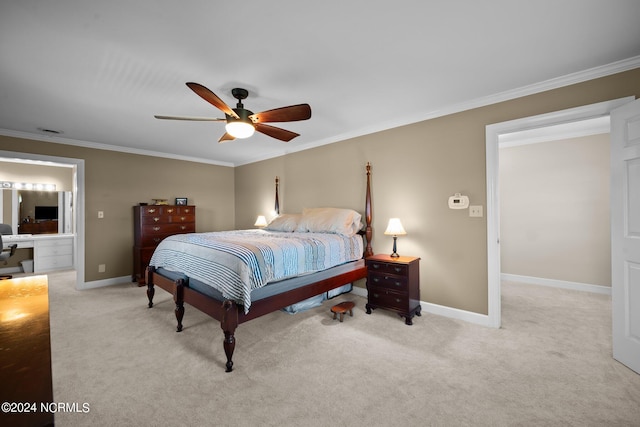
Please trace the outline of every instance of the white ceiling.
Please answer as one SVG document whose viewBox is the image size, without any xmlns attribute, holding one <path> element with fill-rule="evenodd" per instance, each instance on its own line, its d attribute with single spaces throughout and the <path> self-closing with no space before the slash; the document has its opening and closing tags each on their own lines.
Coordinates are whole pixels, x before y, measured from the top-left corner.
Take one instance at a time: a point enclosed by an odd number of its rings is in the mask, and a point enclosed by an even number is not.
<svg viewBox="0 0 640 427">
<path fill-rule="evenodd" d="M 454 111 L 640 66 L 640 0 L 496 0 L 489 2 L 473 0 L 395 0 L 336 0 L 308 1 L 294 0 L 217 2 L 209 0 L 2 0 L 0 7 L 0 134 L 15 136 L 236 166 L 433 117 Z M 190 80 L 208 87 L 233 108 L 232 87 L 243 87 L 250 91 L 245 107 L 255 112 L 300 103 L 310 103 L 313 112 L 310 121 L 273 124 L 302 134 L 287 144 L 260 134 L 248 139 L 218 144 L 217 139 L 225 132 L 223 123 L 160 121 L 153 114 L 223 117 L 222 113 L 184 86 Z M 62 131 L 57 137 L 38 129 Z"/>
</svg>

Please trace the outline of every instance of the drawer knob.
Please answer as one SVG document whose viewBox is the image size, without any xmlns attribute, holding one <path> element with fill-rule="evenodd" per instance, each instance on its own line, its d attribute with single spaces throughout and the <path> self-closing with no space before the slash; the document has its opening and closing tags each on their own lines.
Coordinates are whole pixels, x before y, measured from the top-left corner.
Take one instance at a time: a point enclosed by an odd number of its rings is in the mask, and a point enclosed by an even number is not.
<svg viewBox="0 0 640 427">
<path fill-rule="evenodd" d="M 156 237 L 157 238 L 152 239 L 154 240 L 154 242 L 158 243 L 162 240 L 161 239 Z"/>
<path fill-rule="evenodd" d="M 379 282 L 380 279 L 378 277 L 374 277 L 372 278 L 373 282 Z"/>
<path fill-rule="evenodd" d="M 378 264 L 372 264 L 372 268 L 375 269 L 379 269 L 380 267 L 380 265 Z"/>
<path fill-rule="evenodd" d="M 155 213 L 156 211 L 156 209 L 154 208 L 150 208 L 149 210 L 148 208 L 148 213 Z"/>
<path fill-rule="evenodd" d="M 181 216 L 181 221 L 185 221 L 186 219 L 187 218 L 183 216 L 182 218 Z"/>
<path fill-rule="evenodd" d="M 183 225 L 182 227 L 181 225 L 181 229 L 183 230 L 186 230 L 187 228 L 187 227 Z"/>
<path fill-rule="evenodd" d="M 170 208 L 169 210 L 168 208 L 168 213 L 173 213 L 174 211 L 174 209 Z"/>
<path fill-rule="evenodd" d="M 157 222 L 161 219 L 159 217 L 155 217 L 152 219 L 156 222 Z"/>
<path fill-rule="evenodd" d="M 162 228 L 158 226 L 154 226 L 156 227 L 153 227 L 154 232 L 155 231 L 158 231 Z"/>
<path fill-rule="evenodd" d="M 398 267 L 395 267 L 395 271 L 399 273 L 400 272 L 402 271 L 402 268 Z"/>
<path fill-rule="evenodd" d="M 185 209 L 184 210 L 185 213 L 190 213 L 190 209 L 187 208 Z"/>
</svg>

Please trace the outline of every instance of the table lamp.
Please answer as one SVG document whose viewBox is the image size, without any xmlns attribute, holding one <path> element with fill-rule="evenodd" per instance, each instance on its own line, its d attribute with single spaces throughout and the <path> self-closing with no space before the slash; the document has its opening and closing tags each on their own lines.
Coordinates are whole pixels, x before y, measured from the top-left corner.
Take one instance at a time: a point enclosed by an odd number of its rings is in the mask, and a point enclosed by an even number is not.
<svg viewBox="0 0 640 427">
<path fill-rule="evenodd" d="M 264 227 L 268 225 L 265 216 L 261 215 L 260 214 L 257 218 L 255 223 L 254 226 L 259 227 Z"/>
<path fill-rule="evenodd" d="M 407 234 L 399 218 L 391 218 L 388 223 L 387 229 L 385 230 L 384 235 L 393 235 L 393 252 L 390 256 L 394 258 L 400 257 L 396 250 L 396 241 L 398 235 L 405 235 Z"/>
</svg>

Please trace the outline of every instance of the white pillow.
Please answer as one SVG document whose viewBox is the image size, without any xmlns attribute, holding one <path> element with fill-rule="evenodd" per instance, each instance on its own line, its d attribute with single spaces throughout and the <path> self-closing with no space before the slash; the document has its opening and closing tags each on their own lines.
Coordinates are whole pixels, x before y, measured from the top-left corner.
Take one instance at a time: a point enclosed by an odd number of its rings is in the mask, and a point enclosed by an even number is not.
<svg viewBox="0 0 640 427">
<path fill-rule="evenodd" d="M 360 214 L 354 210 L 337 208 L 304 208 L 302 216 L 296 231 L 326 233 L 333 233 L 348 236 L 352 236 L 358 232 L 362 227 Z"/>
<path fill-rule="evenodd" d="M 291 232 L 295 231 L 298 227 L 299 222 L 303 214 L 280 214 L 280 215 L 271 220 L 269 224 L 264 228 L 265 230 Z"/>
</svg>

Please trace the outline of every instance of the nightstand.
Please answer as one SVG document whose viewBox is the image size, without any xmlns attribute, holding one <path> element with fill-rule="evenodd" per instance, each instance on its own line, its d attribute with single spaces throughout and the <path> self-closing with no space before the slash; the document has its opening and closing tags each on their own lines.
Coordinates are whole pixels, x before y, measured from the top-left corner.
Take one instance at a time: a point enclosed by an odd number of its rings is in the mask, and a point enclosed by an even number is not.
<svg viewBox="0 0 640 427">
<path fill-rule="evenodd" d="M 419 280 L 419 264 L 420 258 L 403 256 L 394 258 L 387 255 L 376 255 L 366 258 L 368 302 L 366 306 L 366 314 L 371 314 L 371 309 L 381 308 L 397 312 L 400 316 L 405 317 L 405 323 L 411 326 L 414 315 L 421 316 Z"/>
</svg>

